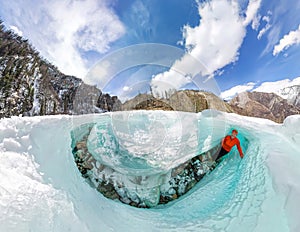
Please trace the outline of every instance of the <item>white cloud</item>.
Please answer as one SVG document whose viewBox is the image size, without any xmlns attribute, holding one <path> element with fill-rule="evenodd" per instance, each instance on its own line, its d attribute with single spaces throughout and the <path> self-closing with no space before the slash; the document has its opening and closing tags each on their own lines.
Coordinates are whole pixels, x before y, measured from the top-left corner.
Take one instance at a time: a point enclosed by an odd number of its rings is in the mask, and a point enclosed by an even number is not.
<svg viewBox="0 0 300 232">
<path fill-rule="evenodd" d="M 249 2 L 246 12 L 246 17 L 244 21 L 244 26 L 248 26 L 247 25 L 255 20 L 256 20 L 257 14 L 258 11 L 261 5 L 261 0 L 249 0 Z"/>
<path fill-rule="evenodd" d="M 282 0 L 278 1 L 269 1 L 271 2 L 267 4 L 270 10 L 269 15 L 272 15 L 272 26 L 268 31 L 268 33 L 266 33 L 268 42 L 265 48 L 261 54 L 261 57 L 265 55 L 273 52 L 275 46 L 279 41 L 282 37 L 282 33 L 286 33 L 286 30 L 290 30 L 290 28 L 294 28 L 299 24 L 300 18 L 300 14 L 298 14 L 298 13 L 300 9 L 299 1 L 293 1 L 293 3 L 288 0 Z"/>
<path fill-rule="evenodd" d="M 264 26 L 261 30 L 260 30 L 258 35 L 257 38 L 258 39 L 260 40 L 263 35 L 271 28 L 270 19 L 271 12 L 268 12 L 268 15 L 263 17 L 262 20 L 266 22 L 265 28 Z"/>
<path fill-rule="evenodd" d="M 239 15 L 239 6 L 233 2 L 225 1 L 212 1 L 210 2 L 199 6 L 199 15 L 201 16 L 200 25 L 194 28 L 186 25 L 184 29 L 185 45 L 188 49 L 190 54 L 204 63 L 207 69 L 208 70 L 198 70 L 204 75 L 212 74 L 219 69 L 232 62 L 235 62 L 238 58 L 238 50 L 241 45 L 246 32 L 245 28 L 244 28 L 242 19 Z"/>
<path fill-rule="evenodd" d="M 276 43 L 277 42 L 280 35 L 281 28 L 280 25 L 276 24 L 278 25 L 273 25 L 269 32 L 267 36 L 268 43 L 267 45 L 261 54 L 261 56 L 263 56 L 271 51 L 272 51 L 273 47 Z"/>
<path fill-rule="evenodd" d="M 272 27 L 270 26 L 272 25 L 268 24 L 262 29 L 261 29 L 257 37 L 257 39 L 261 39 L 261 37 Z"/>
<path fill-rule="evenodd" d="M 231 99 L 239 93 L 241 93 L 247 91 L 253 91 L 270 93 L 274 93 L 279 95 L 284 98 L 288 97 L 287 96 L 283 94 L 282 89 L 293 86 L 298 85 L 300 85 L 300 77 L 296 77 L 298 78 L 290 79 L 285 79 L 277 81 L 271 82 L 265 82 L 261 83 L 257 88 L 257 84 L 256 83 L 250 82 L 244 85 L 239 85 L 232 88 L 221 93 L 221 98 L 226 99 L 224 100 L 229 100 Z"/>
<path fill-rule="evenodd" d="M 300 85 L 300 77 L 296 77 L 298 78 L 290 79 L 285 79 L 277 81 L 271 82 L 266 82 L 262 83 L 259 87 L 255 88 L 253 91 L 263 92 L 272 93 L 276 93 L 278 94 L 282 91 L 279 90 L 285 89 L 284 88 L 296 85 Z"/>
<path fill-rule="evenodd" d="M 150 13 L 147 8 L 141 0 L 136 0 L 133 4 L 131 8 L 131 17 L 134 17 L 134 19 L 141 27 L 145 27 L 149 26 L 150 16 L 151 18 Z"/>
<path fill-rule="evenodd" d="M 57 66 L 62 72 L 82 78 L 84 77 L 87 71 L 87 63 L 79 52 L 93 50 L 100 53 L 104 53 L 108 50 L 111 43 L 119 38 L 124 34 L 125 30 L 123 25 L 113 11 L 108 0 L 99 1 L 95 0 L 78 1 L 74 0 L 66 1 L 55 0 L 51 1 L 42 0 L 37 2 L 35 1 L 27 1 L 17 0 L 15 1 L 8 1 L 4 4 L 5 12 L 14 12 L 10 15 L 5 16 L 11 24 L 15 25 L 22 30 L 25 37 L 27 37 L 40 53 L 51 62 Z"/>
<path fill-rule="evenodd" d="M 257 31 L 260 25 L 260 21 L 262 16 L 259 14 L 257 14 L 254 18 L 251 25 L 252 29 Z"/>
<path fill-rule="evenodd" d="M 231 99 L 238 94 L 246 91 L 250 91 L 254 89 L 255 83 L 251 82 L 250 82 L 244 85 L 239 85 L 232 88 L 221 93 L 221 98 L 226 100 L 230 100 Z"/>
<path fill-rule="evenodd" d="M 126 92 L 130 90 L 130 87 L 128 86 L 124 86 L 123 89 L 124 92 Z"/>
<path fill-rule="evenodd" d="M 294 31 L 291 31 L 287 34 L 281 39 L 280 38 L 279 44 L 276 45 L 273 50 L 273 55 L 275 56 L 281 52 L 287 49 L 291 46 L 300 43 L 300 24 L 298 28 L 298 29 Z"/>
<path fill-rule="evenodd" d="M 196 74 L 200 74 L 203 76 L 213 76 L 225 66 L 238 60 L 239 51 L 246 33 L 246 26 L 254 20 L 261 3 L 261 0 L 250 0 L 245 13 L 246 17 L 242 17 L 242 11 L 239 5 L 236 1 L 225 1 L 213 0 L 200 3 L 198 9 L 200 17 L 199 25 L 193 28 L 188 25 L 184 26 L 183 30 L 184 44 L 187 50 L 187 54 L 179 61 L 176 62 L 170 70 L 153 78 L 152 83 L 158 89 L 160 84 L 156 81 L 167 83 L 176 88 L 182 87 L 192 80 L 184 79 L 185 73 L 180 77 L 177 72 L 172 71 L 173 69 L 177 70 L 179 65 L 182 68 L 179 70 L 188 70 L 188 74 L 193 78 Z M 198 65 L 192 65 L 189 57 L 193 57 L 198 60 Z M 161 92 L 167 85 L 161 85 Z"/>
<path fill-rule="evenodd" d="M 180 73 L 175 71 L 175 70 L 172 69 L 168 71 L 157 75 L 152 79 L 151 84 L 153 91 L 154 95 L 159 96 L 160 96 L 165 93 L 165 91 L 172 89 L 177 89 L 189 83 L 191 81 L 184 77 L 185 76 Z"/>
</svg>

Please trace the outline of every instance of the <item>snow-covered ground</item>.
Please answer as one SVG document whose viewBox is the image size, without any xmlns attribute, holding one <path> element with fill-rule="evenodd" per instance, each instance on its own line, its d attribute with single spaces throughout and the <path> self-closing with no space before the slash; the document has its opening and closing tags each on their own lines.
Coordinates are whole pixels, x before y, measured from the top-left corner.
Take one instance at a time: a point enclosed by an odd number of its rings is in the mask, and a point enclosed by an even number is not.
<svg viewBox="0 0 300 232">
<path fill-rule="evenodd" d="M 210 111 L 194 114 L 174 112 L 148 111 L 149 116 L 145 122 L 139 121 L 139 126 L 135 128 L 131 118 L 145 117 L 145 112 L 131 112 L 98 114 L 79 116 L 15 117 L 8 119 L 1 119 L 0 124 L 0 231 L 120 231 L 264 231 L 300 231 L 299 213 L 300 203 L 300 116 L 289 116 L 282 125 L 266 120 Z M 197 153 L 213 147 L 232 128 L 237 128 L 246 157 L 242 161 L 235 149 L 218 167 L 206 176 L 190 191 L 184 196 L 168 204 L 149 209 L 140 209 L 107 199 L 88 184 L 78 171 L 72 153 L 72 141 L 71 132 L 84 123 L 100 123 L 105 118 L 109 118 L 114 126 L 113 130 L 118 139 L 127 150 L 148 160 L 150 166 L 154 164 L 157 172 L 157 164 L 162 163 L 161 169 L 178 165 Z M 133 134 L 132 139 L 122 131 L 120 120 L 132 129 Z M 173 118 L 168 125 L 169 120 L 160 122 L 160 118 Z M 179 141 L 176 148 L 174 141 Z M 188 140 L 190 144 L 183 142 Z"/>
</svg>

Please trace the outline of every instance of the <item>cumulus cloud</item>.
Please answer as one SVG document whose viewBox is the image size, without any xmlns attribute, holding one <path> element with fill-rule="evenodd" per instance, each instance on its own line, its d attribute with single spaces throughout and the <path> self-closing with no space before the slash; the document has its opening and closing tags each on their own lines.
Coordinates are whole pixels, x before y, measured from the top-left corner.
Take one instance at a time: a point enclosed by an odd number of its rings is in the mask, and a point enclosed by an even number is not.
<svg viewBox="0 0 300 232">
<path fill-rule="evenodd" d="M 240 6 L 236 1 L 223 1 L 213 0 L 202 3 L 199 3 L 198 10 L 200 17 L 199 25 L 195 27 L 191 27 L 188 25 L 184 26 L 183 31 L 184 44 L 187 51 L 187 54 L 180 60 L 174 63 L 170 70 L 153 78 L 152 85 L 157 88 L 161 87 L 160 91 L 164 91 L 165 86 L 170 85 L 176 88 L 180 88 L 193 80 L 193 77 L 198 74 L 202 76 L 213 76 L 225 66 L 238 60 L 239 51 L 246 33 L 246 26 L 253 21 L 256 15 L 262 0 L 250 0 L 246 10 L 245 17 L 242 17 Z M 184 74 L 180 77 L 177 73 L 172 70 L 178 66 L 187 67 L 188 75 Z M 189 60 L 190 56 L 198 60 L 198 65 L 192 66 Z M 189 75 L 190 79 L 184 78 Z M 164 82 L 164 87 L 161 83 Z"/>
<path fill-rule="evenodd" d="M 279 54 L 281 52 L 287 49 L 293 45 L 298 44 L 300 43 L 300 24 L 298 28 L 298 29 L 294 31 L 291 31 L 287 34 L 281 39 L 280 38 L 279 44 L 275 45 L 274 49 L 273 50 L 273 55 L 275 56 Z"/>
<path fill-rule="evenodd" d="M 81 52 L 94 51 L 100 53 L 104 53 L 109 49 L 110 44 L 122 36 L 125 32 L 125 28 L 113 11 L 108 0 L 99 1 L 95 0 L 78 1 L 74 0 L 66 1 L 55 0 L 51 1 L 42 0 L 37 2 L 35 1 L 27 1 L 17 0 L 15 1 L 5 1 L 3 8 L 3 12 L 13 12 L 5 15 L 10 24 L 15 25 L 22 30 L 25 37 L 27 37 L 40 53 L 51 62 L 57 66 L 62 72 L 83 78 L 87 71 L 87 63 L 82 56 Z"/>
<path fill-rule="evenodd" d="M 221 93 L 221 98 L 225 100 L 229 100 L 231 99 L 238 94 L 246 91 L 250 91 L 254 89 L 255 84 L 254 82 L 250 82 L 244 85 L 239 85 L 232 88 Z"/>
<path fill-rule="evenodd" d="M 189 26 L 184 26 L 184 31 L 185 45 L 189 52 L 189 54 L 203 62 L 208 70 L 200 70 L 203 75 L 209 75 L 228 64 L 237 60 L 238 56 L 238 50 L 240 47 L 246 32 L 242 20 L 239 15 L 239 6 L 233 2 L 225 1 L 212 1 L 210 2 L 199 6 L 199 15 L 201 16 L 200 25 L 196 27 L 192 28 Z"/>
</svg>

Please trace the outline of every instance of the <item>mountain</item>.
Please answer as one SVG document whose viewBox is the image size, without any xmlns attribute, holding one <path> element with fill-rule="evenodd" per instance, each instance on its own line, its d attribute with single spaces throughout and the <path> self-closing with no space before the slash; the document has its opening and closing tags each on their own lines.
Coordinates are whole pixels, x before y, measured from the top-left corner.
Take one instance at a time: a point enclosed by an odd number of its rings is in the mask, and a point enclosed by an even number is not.
<svg viewBox="0 0 300 232">
<path fill-rule="evenodd" d="M 261 84 L 260 86 L 252 91 L 269 93 L 274 93 L 287 100 L 288 103 L 300 108 L 300 77 L 298 77 L 291 80 L 289 79 L 285 79 L 273 82 L 266 82 Z"/>
<path fill-rule="evenodd" d="M 223 101 L 217 96 L 212 93 L 203 91 L 189 90 L 182 90 L 180 91 L 176 91 L 167 98 L 158 99 L 149 94 L 140 94 L 133 98 L 125 102 L 122 106 L 122 110 L 138 110 L 142 109 L 147 110 L 169 110 L 191 112 L 200 112 L 206 109 L 214 109 L 225 112 L 236 113 L 242 115 L 269 119 L 278 123 L 282 123 L 285 118 L 290 115 L 300 114 L 299 101 L 299 96 L 296 94 L 289 98 L 289 100 L 283 98 L 274 93 L 256 92 L 243 92 L 238 95 L 228 103 Z"/>
<path fill-rule="evenodd" d="M 176 91 L 167 98 L 158 99 L 149 94 L 140 94 L 133 98 L 125 102 L 122 106 L 122 110 L 136 110 L 140 109 L 151 110 L 169 110 L 191 112 L 200 112 L 206 109 L 214 109 L 226 112 L 233 112 L 229 105 L 225 102 L 215 95 L 211 93 L 203 91 L 191 90 L 183 90 L 179 91 Z"/>
<path fill-rule="evenodd" d="M 225 112 L 233 112 L 229 105 L 221 99 L 214 94 L 209 92 L 194 90 L 183 90 L 181 91 L 177 91 L 172 94 L 169 99 L 170 105 L 179 111 L 196 112 L 200 112 L 206 109 L 213 109 Z"/>
<path fill-rule="evenodd" d="M 278 95 L 284 98 L 285 99 L 287 99 L 288 103 L 292 104 L 293 105 L 300 109 L 300 85 L 293 85 L 291 86 L 290 86 L 283 88 L 278 91 Z"/>
<path fill-rule="evenodd" d="M 281 124 L 286 117 L 291 115 L 300 114 L 300 109 L 295 105 L 290 104 L 287 100 L 281 97 L 274 93 L 256 92 L 244 92 L 239 94 L 234 98 L 230 101 L 230 105 L 234 111 L 239 114 L 249 116 L 262 118 L 266 118 Z"/>
<path fill-rule="evenodd" d="M 151 95 L 146 93 L 144 94 L 139 94 L 133 98 L 129 100 L 128 100 L 123 104 L 121 108 L 125 111 L 130 110 L 171 110 L 169 111 L 175 110 L 163 99 L 158 99 Z"/>
<path fill-rule="evenodd" d="M 66 75 L 60 72 L 56 67 L 46 60 L 40 57 L 39 53 L 24 39 L 11 31 L 6 30 L 2 22 L 0 22 L 0 114 L 0 118 L 5 117 L 9 117 L 15 115 L 25 115 L 29 116 L 34 115 L 65 114 L 73 114 L 99 112 L 115 110 L 119 109 L 121 103 L 117 97 L 112 97 L 107 94 L 103 94 L 100 90 L 93 86 L 86 85 L 82 80 L 75 77 Z M 84 102 L 78 99 L 83 96 L 85 97 Z"/>
</svg>

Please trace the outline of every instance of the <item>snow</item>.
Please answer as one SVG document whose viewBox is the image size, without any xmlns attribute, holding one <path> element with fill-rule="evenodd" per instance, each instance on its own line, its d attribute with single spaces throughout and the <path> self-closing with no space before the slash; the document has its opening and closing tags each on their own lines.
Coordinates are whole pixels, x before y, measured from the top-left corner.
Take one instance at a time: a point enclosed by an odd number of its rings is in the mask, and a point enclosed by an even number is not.
<svg viewBox="0 0 300 232">
<path fill-rule="evenodd" d="M 278 81 L 272 82 L 265 82 L 263 83 L 258 87 L 251 91 L 265 92 L 268 93 L 274 93 L 285 99 L 286 99 L 293 104 L 296 104 L 295 100 L 299 95 L 300 77 L 298 77 L 291 80 L 290 79 L 286 79 Z"/>
<path fill-rule="evenodd" d="M 30 111 L 31 115 L 35 115 L 39 113 L 40 111 L 40 105 L 39 100 L 37 95 L 39 91 L 39 81 L 41 78 L 41 74 L 40 74 L 35 78 L 33 87 L 35 91 L 34 90 L 33 101 L 33 106 L 31 110 Z M 36 68 L 35 73 L 37 70 Z"/>
<path fill-rule="evenodd" d="M 205 231 L 300 231 L 299 215 L 300 197 L 300 152 L 300 116 L 290 116 L 281 125 L 268 120 L 248 117 L 214 111 L 206 111 L 197 114 L 173 112 L 152 111 L 142 112 L 131 112 L 97 114 L 74 116 L 14 117 L 0 120 L 0 231 L 142 231 Z M 191 190 L 184 196 L 167 204 L 149 209 L 139 209 L 106 198 L 89 185 L 78 171 L 72 153 L 72 142 L 71 131 L 86 123 L 101 124 L 105 118 L 111 120 L 115 137 L 131 155 L 146 157 L 155 168 L 161 163 L 160 170 L 179 165 L 197 153 L 215 146 L 224 135 L 232 128 L 238 129 L 241 142 L 246 157 L 241 160 L 236 149 L 213 171 L 206 176 Z M 141 120 L 136 128 L 132 119 L 151 118 L 144 125 Z M 151 144 L 163 148 L 157 150 L 151 149 Z M 148 133 L 152 135 L 144 140 L 139 139 Z M 174 141 L 180 141 L 180 145 L 174 147 Z M 161 136 L 162 140 L 157 140 L 152 132 L 158 137 Z M 191 141 L 190 147 L 184 141 Z M 134 135 L 130 141 L 130 132 Z M 95 133 L 100 128 L 95 126 Z M 158 155 L 152 157 L 153 151 Z M 121 127 L 122 119 L 125 124 Z M 126 127 L 131 129 L 126 131 Z"/>
<path fill-rule="evenodd" d="M 234 87 L 225 91 L 221 93 L 221 97 L 226 100 L 228 101 L 235 97 L 238 94 L 249 91 L 254 92 L 252 91 L 270 93 L 274 93 L 281 97 L 285 99 L 291 104 L 297 105 L 297 99 L 299 95 L 300 87 L 300 77 L 296 77 L 298 78 L 290 79 L 285 79 L 277 81 L 271 82 L 264 82 L 257 86 L 254 82 L 250 82 L 243 85 L 234 86 Z"/>
</svg>

